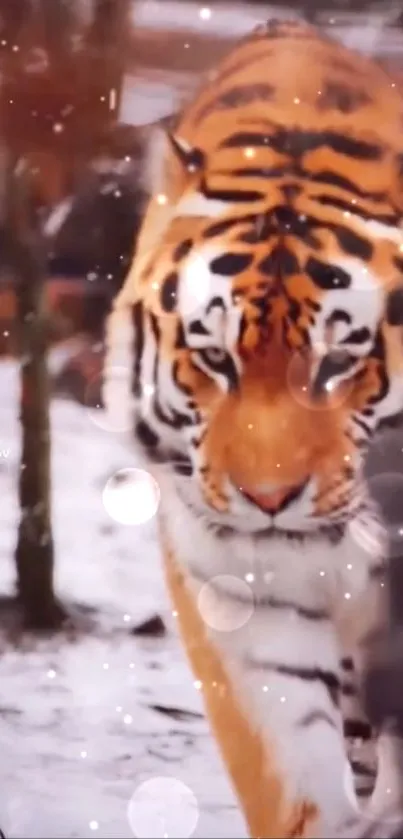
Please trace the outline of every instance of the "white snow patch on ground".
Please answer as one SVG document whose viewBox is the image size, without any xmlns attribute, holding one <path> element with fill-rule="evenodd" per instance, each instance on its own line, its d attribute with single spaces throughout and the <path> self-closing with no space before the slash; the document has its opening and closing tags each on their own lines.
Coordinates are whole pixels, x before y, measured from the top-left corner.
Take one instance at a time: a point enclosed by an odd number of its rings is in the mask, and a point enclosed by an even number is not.
<svg viewBox="0 0 403 839">
<path fill-rule="evenodd" d="M 14 649 L 0 640 L 0 826 L 10 838 L 128 837 L 133 836 L 127 817 L 128 802 L 140 783 L 155 776 L 169 776 L 184 782 L 195 794 L 201 812 L 195 837 L 245 837 L 245 829 L 202 712 L 201 700 L 183 654 L 165 593 L 154 526 L 150 524 L 137 527 L 119 526 L 109 518 L 102 505 L 102 491 L 108 478 L 121 468 L 140 464 L 121 435 L 100 430 L 81 406 L 56 400 L 51 411 L 52 437 L 53 522 L 56 551 L 56 587 L 61 596 L 100 610 L 100 633 L 73 642 L 57 639 L 38 643 L 27 638 L 22 649 Z M 14 580 L 13 555 L 18 517 L 17 482 L 19 464 L 18 373 L 15 364 L 0 364 L 0 455 L 0 485 L 2 502 L 0 508 L 0 595 L 11 592 Z M 141 640 L 129 634 L 129 628 L 155 612 L 163 614 L 171 629 L 166 638 Z M 190 713 L 185 720 L 175 720 L 153 709 L 154 705 L 174 706 Z M 171 803 L 167 801 L 168 823 Z"/>
</svg>

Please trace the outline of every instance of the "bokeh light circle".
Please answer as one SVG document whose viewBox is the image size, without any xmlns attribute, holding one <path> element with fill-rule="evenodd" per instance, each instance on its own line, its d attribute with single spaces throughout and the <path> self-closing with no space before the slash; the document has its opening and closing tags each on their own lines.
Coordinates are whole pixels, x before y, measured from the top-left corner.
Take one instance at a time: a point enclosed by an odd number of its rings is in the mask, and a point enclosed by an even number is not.
<svg viewBox="0 0 403 839">
<path fill-rule="evenodd" d="M 239 629 L 247 623 L 254 611 L 254 597 L 250 586 L 244 581 L 232 575 L 218 575 L 203 585 L 198 596 L 198 606 L 199 612 L 206 625 L 217 632 L 231 632 Z"/>
<path fill-rule="evenodd" d="M 176 778 L 162 776 L 149 779 L 138 786 L 129 802 L 127 814 L 129 823 L 134 835 L 140 839 L 189 839 L 195 831 L 199 817 L 199 810 L 196 797 L 188 786 Z"/>
<path fill-rule="evenodd" d="M 91 379 L 85 390 L 85 403 L 89 417 L 96 426 L 105 431 L 115 433 L 124 433 L 130 431 L 132 427 L 132 420 L 131 411 L 127 411 L 128 389 L 128 381 L 130 373 L 127 367 L 117 366 L 110 369 L 107 376 L 113 383 L 113 390 L 114 398 L 109 400 L 107 405 L 103 404 L 102 398 L 103 384 L 103 372 Z"/>
<path fill-rule="evenodd" d="M 326 387 L 320 397 L 315 398 L 312 393 L 311 371 L 317 368 L 321 347 L 317 351 L 313 348 L 303 353 L 294 352 L 291 357 L 287 367 L 286 377 L 288 389 L 295 401 L 305 409 L 323 414 L 340 407 L 349 397 L 354 386 L 353 381 L 349 379 L 338 382 L 331 379 L 326 383 Z"/>
<path fill-rule="evenodd" d="M 160 500 L 160 492 L 158 484 L 148 471 L 136 468 L 127 468 L 118 471 L 108 480 L 102 496 L 105 509 L 112 519 L 120 524 L 129 525 L 141 525 L 152 519 L 157 512 Z"/>
</svg>

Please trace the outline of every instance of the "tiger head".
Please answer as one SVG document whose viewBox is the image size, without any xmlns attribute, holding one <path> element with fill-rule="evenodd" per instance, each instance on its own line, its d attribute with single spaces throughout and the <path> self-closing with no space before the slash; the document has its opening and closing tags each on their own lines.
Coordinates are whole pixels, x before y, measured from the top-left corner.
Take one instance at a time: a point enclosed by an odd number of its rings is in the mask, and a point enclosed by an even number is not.
<svg viewBox="0 0 403 839">
<path fill-rule="evenodd" d="M 399 154 L 389 125 L 390 142 L 373 128 L 354 131 L 351 121 L 332 129 L 316 123 L 313 106 L 300 111 L 299 121 L 273 109 L 263 126 L 248 110 L 240 120 L 240 107 L 225 116 L 213 88 L 186 114 L 167 148 L 162 179 L 146 215 L 134 263 L 109 325 L 109 368 L 122 363 L 112 348 L 125 344 L 124 316 L 132 343 L 130 396 L 133 400 L 136 434 L 154 462 L 165 463 L 186 503 L 217 527 L 264 534 L 341 533 L 359 498 L 364 458 L 370 440 L 380 427 L 395 419 L 403 408 L 403 361 L 401 335 L 403 316 L 403 237 L 400 229 L 402 198 L 399 192 Z M 263 90 L 249 90 L 249 96 L 264 96 Z M 204 135 L 200 123 L 207 119 Z"/>
</svg>

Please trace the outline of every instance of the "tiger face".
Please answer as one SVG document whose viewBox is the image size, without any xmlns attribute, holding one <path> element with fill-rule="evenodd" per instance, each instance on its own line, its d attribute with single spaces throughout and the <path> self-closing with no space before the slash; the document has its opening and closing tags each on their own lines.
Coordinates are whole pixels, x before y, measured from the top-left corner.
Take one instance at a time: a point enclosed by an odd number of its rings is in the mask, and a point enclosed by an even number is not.
<svg viewBox="0 0 403 839">
<path fill-rule="evenodd" d="M 359 500 L 364 455 L 376 430 L 397 417 L 403 407 L 403 374 L 401 344 L 403 253 L 401 175 L 396 120 L 402 116 L 402 100 L 380 68 L 321 38 L 310 28 L 278 24 L 274 35 L 269 26 L 241 44 L 180 120 L 166 159 L 164 190 L 153 198 L 147 214 L 134 265 L 115 311 L 129 311 L 134 329 L 134 372 L 131 385 L 136 434 L 153 460 L 164 462 L 185 502 L 216 527 L 263 534 L 341 533 Z M 279 63 L 291 50 L 295 67 L 291 98 L 289 78 L 279 76 Z M 317 58 L 315 77 L 307 81 L 307 66 L 312 67 L 312 54 Z M 373 116 L 382 107 L 383 120 L 378 129 Z M 257 80 L 272 78 L 271 91 Z M 361 99 L 353 87 L 360 78 Z M 317 96 L 327 90 L 328 105 Z"/>
</svg>

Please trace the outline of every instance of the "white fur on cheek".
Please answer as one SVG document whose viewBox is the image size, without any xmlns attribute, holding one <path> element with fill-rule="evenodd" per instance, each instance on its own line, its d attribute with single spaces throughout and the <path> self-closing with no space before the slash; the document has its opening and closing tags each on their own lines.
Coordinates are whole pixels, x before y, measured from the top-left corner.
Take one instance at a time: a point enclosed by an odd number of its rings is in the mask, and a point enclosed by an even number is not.
<svg viewBox="0 0 403 839">
<path fill-rule="evenodd" d="M 181 268 L 179 282 L 178 311 L 184 326 L 187 344 L 191 348 L 216 347 L 224 349 L 235 354 L 235 348 L 239 337 L 242 309 L 233 302 L 231 278 L 212 273 L 210 269 L 211 262 L 222 254 L 222 249 L 210 245 L 191 252 Z M 202 322 L 203 328 L 203 334 L 191 332 L 191 322 L 198 319 Z M 214 306 L 207 312 L 209 304 L 214 297 L 222 301 L 222 306 Z M 239 359 L 235 360 L 239 368 Z"/>
<path fill-rule="evenodd" d="M 374 219 L 365 220 L 351 213 L 351 218 L 354 219 L 354 224 L 360 227 L 365 234 L 373 238 L 390 241 L 403 246 L 403 230 L 399 227 L 394 227 L 390 225 L 387 225 Z"/>
<path fill-rule="evenodd" d="M 374 336 L 383 312 L 384 300 L 384 291 L 380 282 L 362 262 L 356 259 L 348 258 L 337 261 L 337 265 L 351 276 L 351 286 L 346 289 L 335 288 L 327 292 L 322 299 L 322 308 L 310 332 L 313 345 L 323 346 L 325 342 L 325 335 L 326 323 L 334 311 L 341 310 L 350 316 L 351 320 L 350 325 L 341 320 L 336 322 L 332 339 L 332 345 L 336 345 L 347 338 L 351 331 L 366 328 L 370 331 L 371 336 Z M 365 352 L 369 347 L 365 343 Z"/>
<path fill-rule="evenodd" d="M 180 217 L 187 216 L 213 218 L 219 217 L 229 209 L 230 205 L 225 201 L 214 199 L 210 199 L 198 192 L 185 195 L 177 204 L 174 211 L 174 215 Z"/>
</svg>

